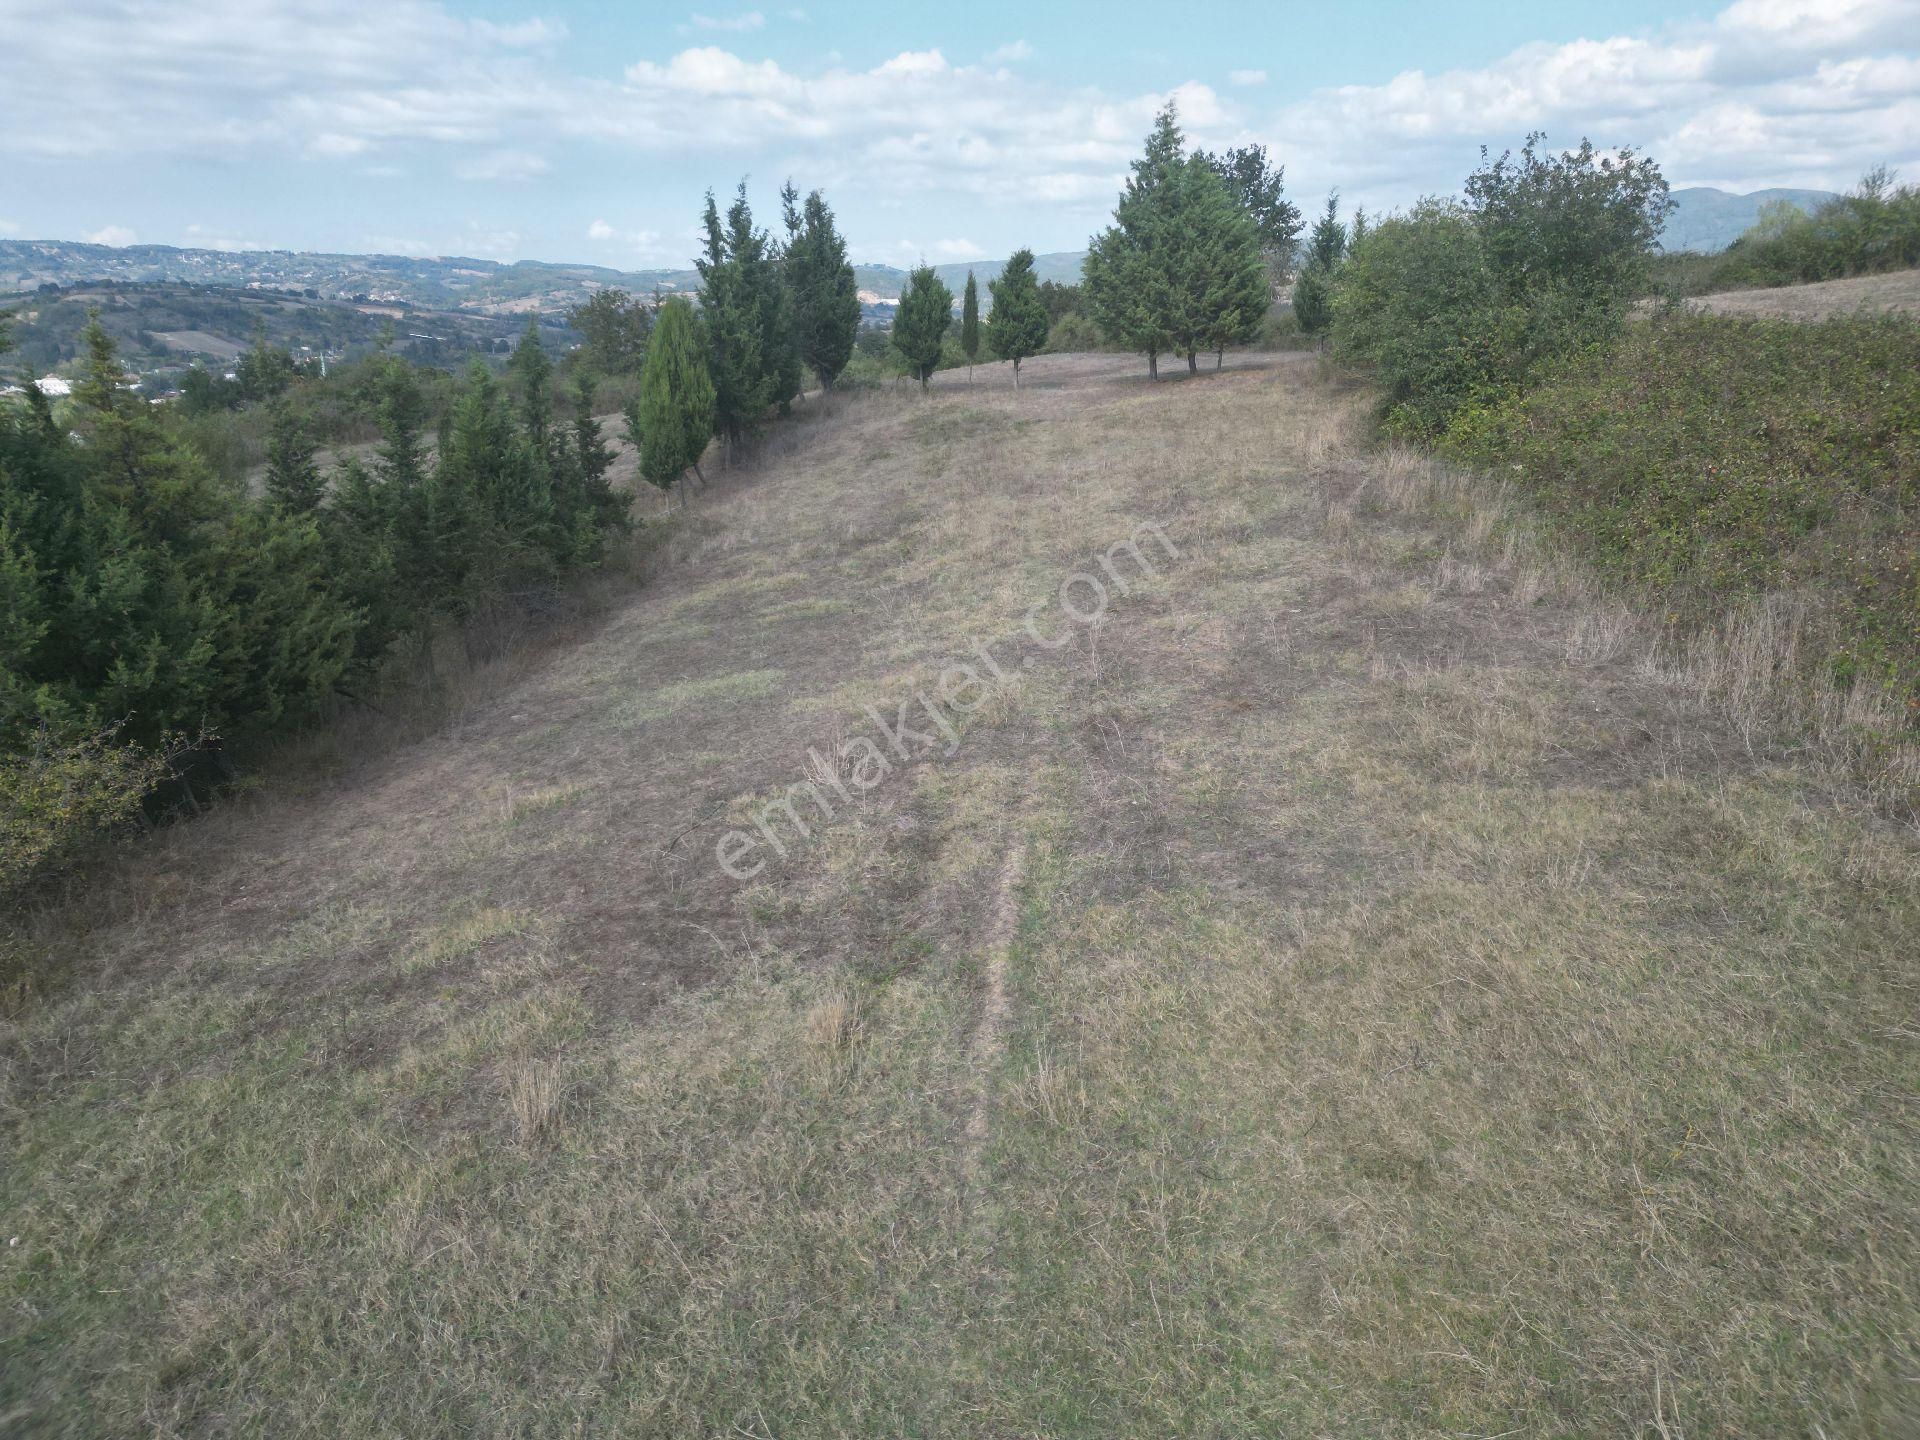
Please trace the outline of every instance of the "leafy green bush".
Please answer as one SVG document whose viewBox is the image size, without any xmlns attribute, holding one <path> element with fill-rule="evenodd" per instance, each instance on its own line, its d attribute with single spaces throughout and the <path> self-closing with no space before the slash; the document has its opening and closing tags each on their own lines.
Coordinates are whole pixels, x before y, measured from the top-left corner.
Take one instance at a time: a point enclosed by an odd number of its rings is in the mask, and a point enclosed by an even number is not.
<svg viewBox="0 0 1920 1440">
<path fill-rule="evenodd" d="M 159 752 L 121 741 L 111 729 L 64 742 L 55 742 L 42 730 L 24 752 L 0 758 L 0 899 L 11 903 L 38 881 L 67 863 L 91 842 L 113 830 L 131 825 L 145 796 L 166 776 L 167 766 Z"/>
<path fill-rule="evenodd" d="M 1510 474 L 1557 534 L 1615 576 L 1658 593 L 1667 608 L 1711 620 L 1739 596 L 1788 590 L 1812 602 L 1837 679 L 1885 686 L 1920 703 L 1920 536 L 1911 519 L 1920 500 L 1920 327 L 1905 319 L 1837 319 L 1816 325 L 1675 314 L 1629 328 L 1614 344 L 1558 368 L 1527 394 L 1462 409 L 1441 442 L 1446 454 Z"/>
<path fill-rule="evenodd" d="M 1547 154 L 1534 134 L 1519 156 L 1487 160 L 1467 181 L 1468 202 L 1429 200 L 1367 229 L 1331 277 L 1333 344 L 1338 355 L 1374 370 L 1386 389 L 1388 428 L 1423 439 L 1437 434 L 1457 412 L 1517 392 L 1546 364 L 1609 340 L 1623 321 L 1630 298 L 1643 288 L 1651 246 L 1671 202 L 1657 166 L 1630 151 L 1603 157 L 1589 142 L 1561 155 Z"/>
<path fill-rule="evenodd" d="M 1454 202 L 1431 200 L 1376 225 L 1346 259 L 1333 298 L 1333 343 L 1337 355 L 1372 369 L 1385 391 L 1387 428 L 1416 437 L 1434 435 L 1457 411 L 1503 397 L 1524 381 L 1534 365 L 1529 308 L 1507 296 L 1490 263 L 1481 233 L 1466 208 Z"/>
</svg>

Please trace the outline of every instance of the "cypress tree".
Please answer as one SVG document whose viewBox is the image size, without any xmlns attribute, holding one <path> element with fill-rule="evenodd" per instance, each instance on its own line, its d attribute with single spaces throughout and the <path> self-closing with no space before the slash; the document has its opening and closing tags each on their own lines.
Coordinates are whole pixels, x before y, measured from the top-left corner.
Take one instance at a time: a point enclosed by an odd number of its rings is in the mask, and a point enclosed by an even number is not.
<svg viewBox="0 0 1920 1440">
<path fill-rule="evenodd" d="M 989 283 L 992 305 L 987 325 L 986 339 L 991 351 L 1012 362 L 1015 388 L 1019 387 L 1020 362 L 1044 347 L 1048 332 L 1047 314 L 1035 281 L 1033 251 L 1023 248 L 1011 256 L 999 278 Z"/>
<path fill-rule="evenodd" d="M 923 264 L 913 270 L 896 312 L 890 342 L 905 358 L 924 389 L 939 360 L 945 335 L 951 323 L 952 294 L 949 288 L 939 279 L 931 266 Z"/>
<path fill-rule="evenodd" d="M 1115 341 L 1147 353 L 1150 375 L 1157 378 L 1157 355 L 1173 347 L 1172 329 L 1179 318 L 1176 278 L 1184 242 L 1179 191 L 1182 175 L 1184 138 L 1178 127 L 1176 108 L 1170 103 L 1159 112 L 1141 158 L 1134 162 L 1114 213 L 1114 224 L 1090 242 L 1085 282 L 1091 308 L 1103 331 Z"/>
<path fill-rule="evenodd" d="M 970 269 L 964 292 L 960 344 L 968 363 L 968 379 L 971 384 L 971 371 L 979 352 L 981 339 L 977 280 Z"/>
<path fill-rule="evenodd" d="M 861 315 L 855 273 L 831 212 L 818 189 L 808 194 L 803 208 L 790 181 L 782 193 L 788 241 L 784 257 L 784 273 L 792 295 L 797 349 L 801 361 L 816 375 L 823 391 L 828 391 L 851 358 Z"/>
<path fill-rule="evenodd" d="M 319 507 L 326 486 L 314 458 L 316 448 L 303 423 L 283 397 L 271 405 L 265 491 L 282 509 L 294 514 L 309 514 Z"/>
<path fill-rule="evenodd" d="M 710 376 L 706 357 L 710 350 L 700 335 L 701 319 L 685 299 L 673 298 L 659 310 L 642 375 L 641 392 L 637 407 L 628 413 L 629 436 L 640 445 L 640 473 L 650 483 L 666 492 L 691 468 L 699 475 L 699 459 L 715 429 L 716 388 Z"/>
<path fill-rule="evenodd" d="M 510 359 L 508 367 L 520 391 L 521 414 L 527 434 L 536 452 L 546 458 L 552 429 L 551 361 L 539 339 L 537 320 L 530 315 L 525 330 Z"/>
<path fill-rule="evenodd" d="M 695 262 L 702 279 L 701 299 L 711 379 L 715 393 L 714 434 L 725 441 L 729 452 L 761 421 L 770 406 L 792 395 L 776 396 L 776 385 L 785 367 L 783 355 L 768 353 L 768 321 L 778 319 L 779 303 L 769 303 L 768 288 L 778 283 L 766 254 L 766 235 L 753 229 L 743 181 L 723 224 L 712 192 L 708 193 L 704 218 L 705 254 Z"/>
</svg>

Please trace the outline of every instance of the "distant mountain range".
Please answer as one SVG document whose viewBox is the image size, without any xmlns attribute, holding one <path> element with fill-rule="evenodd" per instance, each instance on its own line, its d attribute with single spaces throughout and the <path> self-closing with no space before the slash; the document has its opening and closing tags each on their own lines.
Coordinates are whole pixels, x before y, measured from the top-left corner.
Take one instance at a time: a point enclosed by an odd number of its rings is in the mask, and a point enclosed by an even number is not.
<svg viewBox="0 0 1920 1440">
<path fill-rule="evenodd" d="M 593 265 L 524 261 L 508 264 L 468 257 L 418 257 L 274 251 L 231 252 L 152 245 L 113 247 L 79 242 L 0 240 L 0 294 L 33 290 L 45 284 L 168 282 L 295 290 L 320 298 L 510 315 L 524 312 L 557 313 L 608 287 L 644 294 L 697 292 L 700 278 L 693 268 L 626 271 Z M 1809 210 L 1832 195 L 1829 191 L 1772 188 L 1740 195 L 1704 186 L 1674 190 L 1675 208 L 1660 241 L 1666 250 L 1720 251 L 1754 223 L 1765 204 L 1783 200 Z M 903 290 L 909 272 L 889 264 L 856 265 L 857 284 L 874 303 L 896 299 Z M 1038 255 L 1035 268 L 1040 279 L 1072 284 L 1080 278 L 1085 251 Z M 970 269 L 983 285 L 999 275 L 1003 260 L 936 265 L 936 273 L 958 294 Z"/>
<path fill-rule="evenodd" d="M 1710 253 L 1723 250 L 1756 222 L 1763 207 L 1775 202 L 1787 202 L 1809 212 L 1825 201 L 1836 198 L 1833 192 L 1805 189 L 1766 189 L 1739 195 L 1707 186 L 1676 189 L 1670 195 L 1676 205 L 1661 236 L 1661 248 L 1670 252 L 1691 250 Z"/>
</svg>

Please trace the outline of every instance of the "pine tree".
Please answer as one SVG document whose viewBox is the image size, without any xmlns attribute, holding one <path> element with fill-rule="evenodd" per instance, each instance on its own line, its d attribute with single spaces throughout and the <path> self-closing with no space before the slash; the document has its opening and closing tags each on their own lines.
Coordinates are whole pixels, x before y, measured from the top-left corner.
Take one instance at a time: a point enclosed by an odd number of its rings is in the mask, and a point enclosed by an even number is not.
<svg viewBox="0 0 1920 1440">
<path fill-rule="evenodd" d="M 1187 229 L 1182 285 L 1192 307 L 1192 320 L 1186 343 L 1190 374 L 1197 368 L 1196 350 L 1210 348 L 1216 352 L 1216 370 L 1221 366 L 1226 345 L 1245 343 L 1256 335 L 1269 303 L 1269 289 L 1257 232 L 1252 219 L 1203 156 L 1195 156 L 1185 167 Z"/>
<path fill-rule="evenodd" d="M 1309 238 L 1307 250 L 1307 264 L 1320 266 L 1323 271 L 1330 274 L 1344 255 L 1347 247 L 1347 234 L 1345 226 L 1339 221 L 1337 208 L 1338 190 L 1329 193 L 1324 211 L 1314 225 Z"/>
<path fill-rule="evenodd" d="M 266 494 L 283 509 L 292 514 L 309 514 L 319 507 L 326 486 L 315 460 L 316 447 L 300 418 L 283 397 L 271 405 L 265 486 Z"/>
<path fill-rule="evenodd" d="M 574 374 L 572 448 L 556 475 L 562 518 L 572 537 L 567 563 L 573 567 L 598 560 L 609 534 L 631 530 L 631 493 L 611 486 L 606 477 L 615 458 L 592 411 L 597 388 L 594 376 L 582 369 Z"/>
<path fill-rule="evenodd" d="M 823 391 L 828 391 L 851 358 L 861 315 L 854 269 L 848 261 L 845 243 L 835 228 L 834 217 L 818 190 L 809 193 L 802 207 L 790 180 L 782 193 L 788 240 L 783 259 L 785 276 L 793 298 L 794 328 L 800 360 L 816 375 Z"/>
<path fill-rule="evenodd" d="M 1033 251 L 1023 248 L 1011 256 L 1000 276 L 989 284 L 992 301 L 986 332 L 987 344 L 994 353 L 1012 362 L 1015 388 L 1019 388 L 1020 362 L 1044 348 L 1048 332 L 1047 314 L 1035 283 Z"/>
<path fill-rule="evenodd" d="M 967 358 L 969 385 L 971 382 L 971 371 L 980 350 L 981 339 L 977 280 L 970 269 L 964 292 L 960 341 L 961 349 Z"/>
<path fill-rule="evenodd" d="M 701 319 L 685 299 L 669 299 L 658 314 L 641 383 L 641 394 L 636 408 L 628 413 L 629 436 L 640 448 L 640 473 L 650 483 L 666 492 L 691 468 L 699 475 L 699 459 L 715 429 L 716 388 L 709 373 L 706 357 L 710 349 L 701 336 Z"/>
<path fill-rule="evenodd" d="M 952 294 L 949 288 L 939 279 L 931 266 L 923 264 L 912 271 L 896 311 L 890 342 L 904 357 L 924 390 L 939 360 L 945 335 L 951 323 Z"/>
</svg>

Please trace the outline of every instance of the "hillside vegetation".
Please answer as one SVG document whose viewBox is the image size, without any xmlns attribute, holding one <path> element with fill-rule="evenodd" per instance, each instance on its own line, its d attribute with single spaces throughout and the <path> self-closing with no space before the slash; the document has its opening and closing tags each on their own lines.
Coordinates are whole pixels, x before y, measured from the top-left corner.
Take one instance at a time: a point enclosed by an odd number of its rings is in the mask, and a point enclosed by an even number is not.
<svg viewBox="0 0 1920 1440">
<path fill-rule="evenodd" d="M 55 980 L 0 1030 L 6 1233 L 0 1405 L 15 1433 L 250 1433 L 284 1421 L 344 1435 L 1475 1434 L 1897 1435 L 1912 1428 L 1919 1171 L 1901 1105 L 1919 1076 L 1909 1029 L 1920 880 L 1912 836 L 1838 803 L 1845 782 L 1763 732 L 1744 736 L 1630 623 L 1431 514 L 1452 481 L 1413 452 L 1359 449 L 1372 399 L 1301 355 L 1154 387 L 1127 360 L 1040 357 L 918 390 L 802 405 L 765 456 L 675 519 L 663 571 L 591 636 L 464 708 L 417 746 L 335 767 L 160 836 L 35 932 Z M 985 686 L 943 689 L 963 660 Z"/>
</svg>

